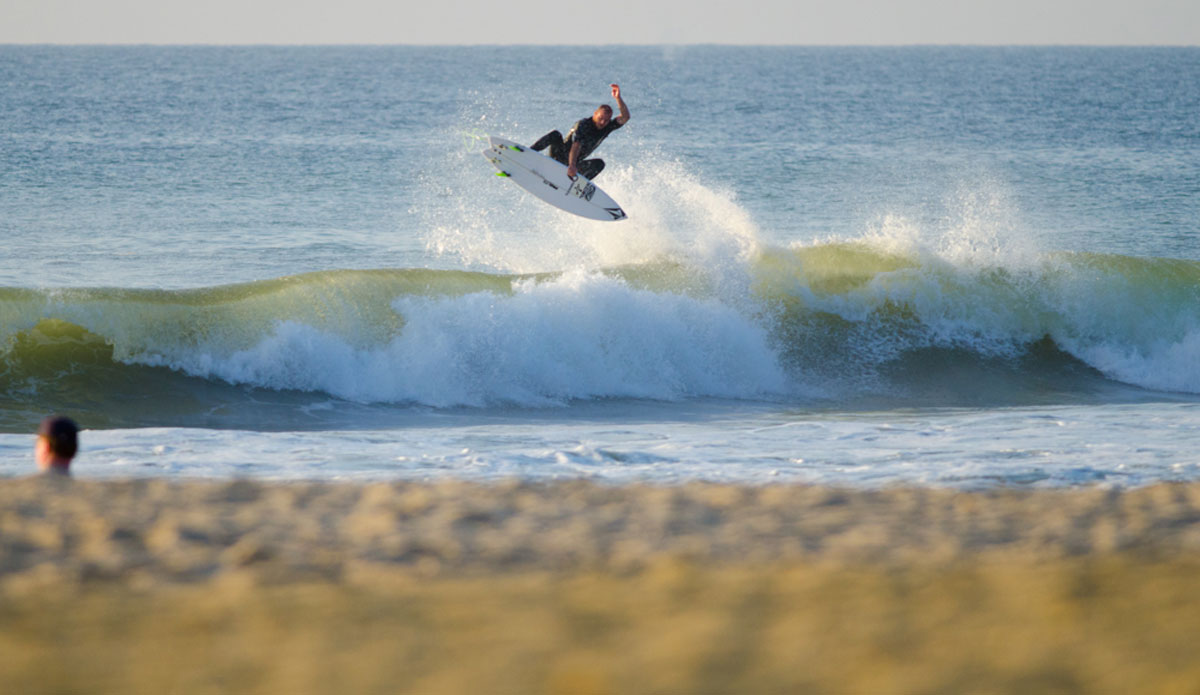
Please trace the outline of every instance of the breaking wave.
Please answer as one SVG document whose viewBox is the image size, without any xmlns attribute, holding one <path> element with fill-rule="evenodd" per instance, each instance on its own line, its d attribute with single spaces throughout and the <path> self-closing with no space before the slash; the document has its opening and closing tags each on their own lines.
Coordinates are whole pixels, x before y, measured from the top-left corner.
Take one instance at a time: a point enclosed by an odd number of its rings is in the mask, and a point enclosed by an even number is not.
<svg viewBox="0 0 1200 695">
<path fill-rule="evenodd" d="M 22 412 L 69 406 L 100 411 L 142 401 L 148 412 L 160 412 L 190 397 L 209 410 L 254 391 L 315 394 L 356 403 L 416 404 L 434 407 L 513 405 L 550 406 L 581 400 L 724 398 L 846 402 L 869 397 L 913 398 L 916 405 L 955 405 L 967 402 L 1033 402 L 1058 394 L 1091 392 L 1120 384 L 1159 391 L 1200 394 L 1200 262 L 1077 253 L 1044 254 L 1003 265 L 869 239 L 761 249 L 740 268 L 745 278 L 733 283 L 686 263 L 662 261 L 591 271 L 532 274 L 479 273 L 417 269 L 320 272 L 246 284 L 189 290 L 74 289 L 58 290 L 0 289 L 0 393 L 9 412 Z"/>
</svg>

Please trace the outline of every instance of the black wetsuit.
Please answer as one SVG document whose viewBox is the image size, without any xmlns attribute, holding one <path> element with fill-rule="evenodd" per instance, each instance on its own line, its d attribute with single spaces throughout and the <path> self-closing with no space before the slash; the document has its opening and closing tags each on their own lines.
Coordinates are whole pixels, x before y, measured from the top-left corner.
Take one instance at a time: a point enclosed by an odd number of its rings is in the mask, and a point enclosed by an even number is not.
<svg viewBox="0 0 1200 695">
<path fill-rule="evenodd" d="M 577 141 L 581 144 L 576 164 L 578 172 L 590 180 L 595 178 L 604 168 L 606 163 L 601 159 L 585 159 L 589 154 L 594 151 L 609 134 L 623 125 L 614 118 L 603 128 L 598 128 L 590 116 L 576 122 L 565 139 L 557 129 L 541 137 L 532 147 L 537 152 L 549 147 L 548 156 L 564 164 L 569 164 L 569 155 L 572 145 Z"/>
</svg>

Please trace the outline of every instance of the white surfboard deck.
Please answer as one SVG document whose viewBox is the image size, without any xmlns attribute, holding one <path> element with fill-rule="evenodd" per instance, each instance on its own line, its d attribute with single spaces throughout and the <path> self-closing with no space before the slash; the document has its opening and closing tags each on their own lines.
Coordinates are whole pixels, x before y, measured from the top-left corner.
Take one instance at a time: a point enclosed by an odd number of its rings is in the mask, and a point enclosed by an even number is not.
<svg viewBox="0 0 1200 695">
<path fill-rule="evenodd" d="M 482 153 L 498 170 L 498 175 L 510 179 L 526 190 L 550 204 L 563 210 L 587 218 L 603 221 L 616 221 L 626 219 L 626 214 L 610 196 L 582 175 L 577 175 L 573 182 L 567 175 L 567 166 L 522 145 L 500 137 L 489 136 L 490 147 Z"/>
</svg>

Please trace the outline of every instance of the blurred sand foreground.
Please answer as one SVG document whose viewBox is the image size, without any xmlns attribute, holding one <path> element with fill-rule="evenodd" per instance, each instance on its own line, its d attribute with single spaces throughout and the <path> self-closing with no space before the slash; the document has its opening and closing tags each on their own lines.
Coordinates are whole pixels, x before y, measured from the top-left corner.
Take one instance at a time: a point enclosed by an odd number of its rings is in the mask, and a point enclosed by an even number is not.
<svg viewBox="0 0 1200 695">
<path fill-rule="evenodd" d="M 1200 684 L 1200 484 L 1168 484 L 1122 492 L 1109 490 L 956 492 L 922 489 L 852 491 L 806 486 L 605 486 L 586 483 L 283 484 L 143 481 L 99 482 L 40 479 L 0 480 L 0 693 L 250 693 L 300 695 L 311 693 L 658 693 L 1199 693 Z"/>
</svg>

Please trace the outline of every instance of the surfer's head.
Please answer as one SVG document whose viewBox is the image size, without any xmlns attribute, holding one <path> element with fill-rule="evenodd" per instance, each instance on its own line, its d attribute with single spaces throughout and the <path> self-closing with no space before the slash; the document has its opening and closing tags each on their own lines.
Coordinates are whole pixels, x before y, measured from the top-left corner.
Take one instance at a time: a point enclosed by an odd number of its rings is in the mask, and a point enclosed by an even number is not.
<svg viewBox="0 0 1200 695">
<path fill-rule="evenodd" d="M 606 127 L 612 119 L 612 108 L 608 105 L 600 105 L 595 111 L 592 118 L 595 125 L 600 128 Z"/>
<path fill-rule="evenodd" d="M 35 457 L 39 469 L 45 472 L 67 473 L 71 460 L 76 454 L 78 443 L 77 437 L 78 427 L 71 419 L 61 416 L 51 416 L 44 419 L 39 426 L 35 449 Z"/>
</svg>

